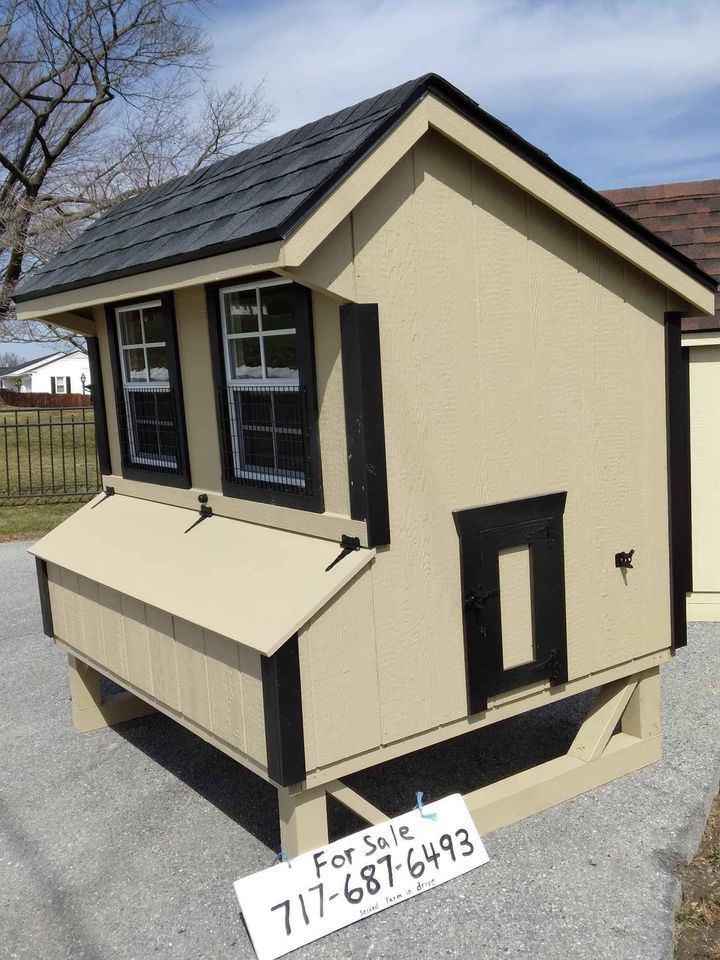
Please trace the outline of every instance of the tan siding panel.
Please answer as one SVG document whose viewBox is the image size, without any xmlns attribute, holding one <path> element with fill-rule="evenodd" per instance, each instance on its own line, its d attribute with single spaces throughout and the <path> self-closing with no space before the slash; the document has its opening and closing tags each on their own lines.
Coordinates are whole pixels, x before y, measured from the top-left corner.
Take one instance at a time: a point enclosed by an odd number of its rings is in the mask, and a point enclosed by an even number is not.
<svg viewBox="0 0 720 960">
<path fill-rule="evenodd" d="M 210 730 L 210 709 L 204 638 L 204 632 L 193 624 L 179 618 L 173 618 L 180 697 L 180 710 L 206 728 Z"/>
<path fill-rule="evenodd" d="M 180 710 L 180 701 L 175 642 L 173 631 L 173 620 L 171 615 L 147 604 L 145 608 L 147 621 L 149 654 L 153 688 L 156 697 L 176 710 Z"/>
<path fill-rule="evenodd" d="M 499 567 L 503 668 L 507 669 L 531 661 L 535 658 L 533 634 L 530 548 L 526 545 L 501 550 L 498 557 Z"/>
<path fill-rule="evenodd" d="M 62 593 L 61 578 L 61 569 L 53 563 L 47 563 L 48 586 L 53 622 L 54 635 L 64 639 L 66 633 Z"/>
<path fill-rule="evenodd" d="M 190 466 L 194 486 L 203 490 L 217 492 L 221 491 L 221 466 L 219 438 L 217 425 L 205 293 L 204 287 L 198 286 L 179 290 L 175 294 L 175 307 L 186 421 L 186 425 Z"/>
<path fill-rule="evenodd" d="M 720 435 L 717 427 L 720 422 L 720 346 L 703 346 L 690 349 L 691 454 L 692 492 L 693 590 L 697 592 L 720 592 L 720 463 Z"/>
<path fill-rule="evenodd" d="M 457 535 L 452 520 L 453 510 L 567 490 L 565 524 L 568 651 L 572 678 L 667 647 L 669 634 L 663 327 L 665 290 L 537 201 L 432 133 L 390 172 L 353 213 L 358 301 L 378 303 L 380 312 L 392 547 L 379 553 L 372 570 L 384 743 L 462 716 L 466 710 Z M 614 553 L 635 547 L 637 562 L 626 583 L 614 565 Z"/>
<path fill-rule="evenodd" d="M 310 770 L 369 749 L 381 743 L 380 705 L 373 617 L 372 574 L 367 570 L 350 583 L 327 609 L 313 621 L 299 635 L 306 755 L 306 768 Z"/>
<path fill-rule="evenodd" d="M 98 586 L 96 582 L 81 576 L 78 579 L 78 589 L 83 637 L 82 649 L 91 657 L 96 660 L 102 660 L 104 649 L 100 607 L 98 600 Z"/>
<path fill-rule="evenodd" d="M 116 591 L 99 584 L 99 601 L 101 605 L 101 621 L 105 654 L 103 662 L 114 672 L 123 677 L 127 677 L 127 654 L 125 646 L 124 628 L 121 607 L 121 595 Z"/>
<path fill-rule="evenodd" d="M 154 695 L 155 693 L 152 680 L 151 667 L 145 605 L 133 598 L 123 595 L 121 599 L 121 605 L 127 660 L 128 679 L 138 687 Z"/>
<path fill-rule="evenodd" d="M 350 516 L 342 371 L 341 361 L 339 308 L 337 304 L 321 294 L 314 293 L 312 297 L 317 387 L 319 410 L 319 426 L 322 466 L 324 505 L 327 512 Z"/>
<path fill-rule="evenodd" d="M 218 735 L 245 752 L 245 743 L 240 665 L 239 645 L 228 638 L 206 631 L 205 636 L 206 663 L 210 701 L 211 728 Z"/>
<path fill-rule="evenodd" d="M 261 655 L 256 652 L 245 647 L 239 646 L 240 662 L 240 667 L 242 675 L 242 699 L 246 746 L 246 753 L 264 766 L 267 761 L 267 751 L 265 733 L 264 708 L 261 666 Z"/>
</svg>

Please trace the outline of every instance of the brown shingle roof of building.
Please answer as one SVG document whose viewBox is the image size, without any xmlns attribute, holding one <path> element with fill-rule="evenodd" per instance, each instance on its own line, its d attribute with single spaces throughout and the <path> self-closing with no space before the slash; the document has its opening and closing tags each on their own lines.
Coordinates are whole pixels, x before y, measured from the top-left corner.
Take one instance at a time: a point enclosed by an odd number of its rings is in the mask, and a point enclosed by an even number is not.
<svg viewBox="0 0 720 960">
<path fill-rule="evenodd" d="M 720 179 L 635 187 L 604 191 L 604 195 L 647 228 L 691 258 L 706 272 L 720 281 Z M 720 294 L 716 294 L 715 317 L 684 318 L 683 330 L 720 329 Z"/>
</svg>

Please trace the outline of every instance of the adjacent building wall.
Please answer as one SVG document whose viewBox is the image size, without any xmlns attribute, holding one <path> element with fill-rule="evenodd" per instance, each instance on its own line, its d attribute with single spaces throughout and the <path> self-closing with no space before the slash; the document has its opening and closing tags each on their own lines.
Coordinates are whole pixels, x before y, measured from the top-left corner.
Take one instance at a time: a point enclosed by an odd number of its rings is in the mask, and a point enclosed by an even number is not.
<svg viewBox="0 0 720 960">
<path fill-rule="evenodd" d="M 720 420 L 720 345 L 704 345 L 701 341 L 690 347 L 691 463 L 692 482 L 691 487 L 693 566 L 693 592 L 688 602 L 689 620 L 720 620 L 720 568 L 718 546 L 720 542 L 720 440 L 718 436 L 718 424 Z"/>
</svg>

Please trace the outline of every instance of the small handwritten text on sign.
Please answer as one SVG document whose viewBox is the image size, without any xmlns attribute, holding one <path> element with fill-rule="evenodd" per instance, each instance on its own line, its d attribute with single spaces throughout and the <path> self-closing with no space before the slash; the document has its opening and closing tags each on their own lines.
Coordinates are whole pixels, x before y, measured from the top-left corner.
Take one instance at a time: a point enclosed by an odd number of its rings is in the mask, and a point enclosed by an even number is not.
<svg viewBox="0 0 720 960">
<path fill-rule="evenodd" d="M 301 946 L 463 874 L 487 862 L 488 857 L 462 796 L 456 794 L 405 814 L 298 857 L 237 881 L 235 891 L 259 960 L 273 960 Z"/>
</svg>

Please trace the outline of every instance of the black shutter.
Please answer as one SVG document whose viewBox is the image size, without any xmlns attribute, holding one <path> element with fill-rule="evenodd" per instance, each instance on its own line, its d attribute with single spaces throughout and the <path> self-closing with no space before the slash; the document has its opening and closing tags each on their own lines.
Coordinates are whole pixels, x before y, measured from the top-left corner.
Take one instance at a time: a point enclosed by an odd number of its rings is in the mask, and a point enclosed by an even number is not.
<svg viewBox="0 0 720 960">
<path fill-rule="evenodd" d="M 376 304 L 348 304 L 340 307 L 342 361 L 351 518 L 366 521 L 369 547 L 390 544 L 389 512 L 378 308 Z"/>
<path fill-rule="evenodd" d="M 691 516 L 689 348 L 683 348 L 681 341 L 681 313 L 669 312 L 665 317 L 667 446 L 671 605 L 671 644 L 674 649 L 687 645 L 687 622 L 686 605 L 687 593 L 692 591 L 692 541 Z"/>
<path fill-rule="evenodd" d="M 51 393 L 54 394 L 56 393 L 56 378 L 52 375 L 50 379 L 51 383 Z"/>
<path fill-rule="evenodd" d="M 567 493 L 561 493 L 454 512 L 454 518 L 460 541 L 461 578 L 469 715 L 487 709 L 487 697 L 546 679 L 555 684 L 567 681 L 567 640 L 566 633 L 563 516 Z M 531 581 L 534 657 L 531 661 L 506 670 L 503 666 L 499 556 L 501 550 L 527 544 L 531 552 Z"/>
<path fill-rule="evenodd" d="M 71 379 L 69 376 L 65 378 L 66 384 L 66 393 L 69 394 L 71 393 Z"/>
<path fill-rule="evenodd" d="M 91 395 L 94 413 L 96 445 L 101 475 L 108 475 L 112 473 L 110 455 L 103 381 L 98 341 L 97 337 L 86 337 L 91 385 Z"/>
</svg>

